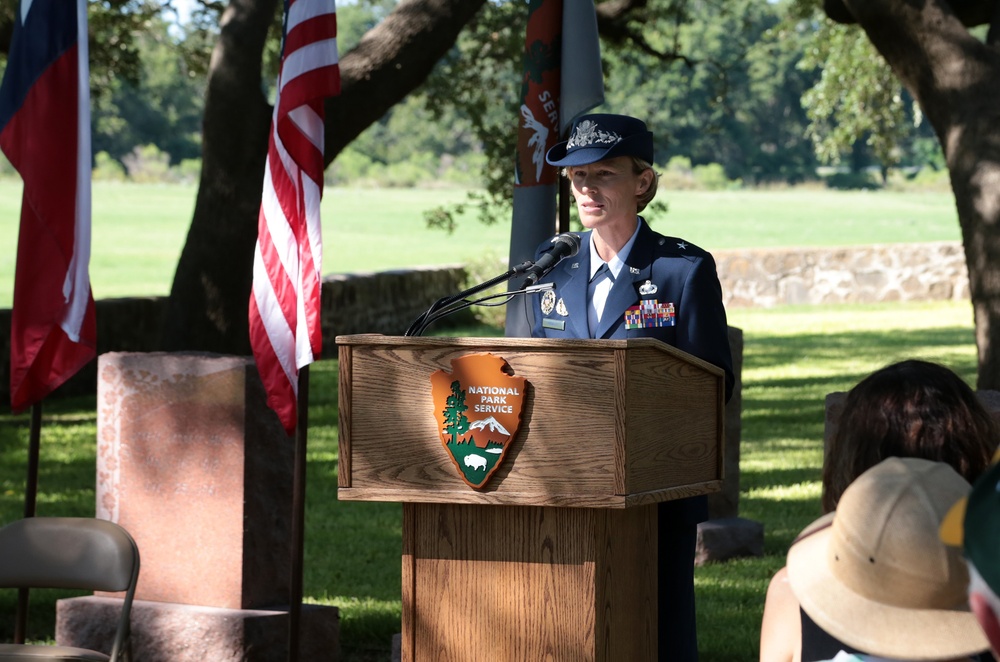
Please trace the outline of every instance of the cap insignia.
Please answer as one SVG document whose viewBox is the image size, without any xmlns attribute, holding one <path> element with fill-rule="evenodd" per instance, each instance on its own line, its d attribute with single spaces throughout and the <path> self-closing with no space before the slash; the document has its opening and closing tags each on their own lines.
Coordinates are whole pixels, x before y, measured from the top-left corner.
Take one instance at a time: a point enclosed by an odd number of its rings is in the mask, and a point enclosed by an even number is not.
<svg viewBox="0 0 1000 662">
<path fill-rule="evenodd" d="M 579 147 L 585 147 L 593 144 L 612 145 L 616 144 L 622 140 L 620 135 L 611 131 L 604 131 L 599 129 L 597 123 L 591 120 L 582 120 L 575 128 L 567 143 L 567 149 Z"/>
</svg>

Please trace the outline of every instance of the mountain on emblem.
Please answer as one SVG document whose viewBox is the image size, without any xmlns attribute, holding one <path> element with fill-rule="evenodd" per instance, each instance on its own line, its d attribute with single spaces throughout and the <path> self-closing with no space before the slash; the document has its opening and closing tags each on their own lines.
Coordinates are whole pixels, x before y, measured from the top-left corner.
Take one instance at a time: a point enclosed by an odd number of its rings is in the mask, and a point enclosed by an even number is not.
<svg viewBox="0 0 1000 662">
<path fill-rule="evenodd" d="M 485 429 L 488 425 L 490 432 L 498 431 L 502 434 L 509 436 L 510 434 L 492 415 L 489 418 L 476 421 L 470 424 L 470 429 Z"/>
<path fill-rule="evenodd" d="M 506 360 L 488 353 L 468 355 L 452 360 L 452 371 L 437 370 L 431 376 L 432 395 L 440 438 L 460 476 L 471 487 L 482 488 L 501 464 L 520 425 L 526 378 L 513 376 Z"/>
</svg>

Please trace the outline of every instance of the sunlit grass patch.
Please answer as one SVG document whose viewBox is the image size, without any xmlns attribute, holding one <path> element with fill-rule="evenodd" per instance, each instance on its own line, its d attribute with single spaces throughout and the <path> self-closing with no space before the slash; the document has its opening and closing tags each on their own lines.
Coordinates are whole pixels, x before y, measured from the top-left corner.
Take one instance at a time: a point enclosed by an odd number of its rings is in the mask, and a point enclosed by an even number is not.
<svg viewBox="0 0 1000 662">
<path fill-rule="evenodd" d="M 894 361 L 917 356 L 949 365 L 974 384 L 976 361 L 968 303 L 942 303 L 730 311 L 730 322 L 744 330 L 744 351 L 740 515 L 764 524 L 764 557 L 703 566 L 695 571 L 702 662 L 738 662 L 756 658 L 764 594 L 771 574 L 783 565 L 788 545 L 802 529 L 820 515 L 820 490 L 826 393 L 848 390 L 870 371 Z M 338 439 L 337 360 L 328 358 L 311 365 L 304 580 L 306 602 L 334 605 L 340 609 L 343 662 L 388 662 L 392 635 L 400 631 L 401 589 L 402 507 L 396 503 L 350 502 L 337 500 Z M 94 511 L 96 398 L 53 399 L 44 406 L 39 513 L 52 515 L 92 515 Z M 0 414 L 0 512 L 6 522 L 21 516 L 28 433 L 28 415 Z M 54 598 L 40 592 L 33 600 L 29 637 L 44 639 L 54 632 Z M 0 597 L 1 627 L 12 621 L 13 600 Z M 451 335 L 481 334 L 477 329 L 448 330 Z M 11 635 L 0 628 L 0 640 Z"/>
</svg>

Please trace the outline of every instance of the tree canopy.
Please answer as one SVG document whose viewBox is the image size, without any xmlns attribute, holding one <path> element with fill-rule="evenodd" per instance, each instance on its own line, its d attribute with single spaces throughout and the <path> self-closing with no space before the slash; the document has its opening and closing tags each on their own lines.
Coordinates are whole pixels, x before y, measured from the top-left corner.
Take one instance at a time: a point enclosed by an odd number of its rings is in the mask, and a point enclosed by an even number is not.
<svg viewBox="0 0 1000 662">
<path fill-rule="evenodd" d="M 1000 90 L 996 83 L 1000 74 L 1000 14 L 992 0 L 927 0 L 918 4 L 903 0 L 824 0 L 823 8 L 829 18 L 863 33 L 899 81 L 917 103 L 931 125 L 942 148 L 956 202 L 969 274 L 979 362 L 978 388 L 995 390 L 1000 384 L 1000 185 L 1000 125 L 997 121 Z M 984 35 L 976 26 L 986 27 Z"/>
<path fill-rule="evenodd" d="M 987 183 L 993 175 L 993 78 L 996 57 L 992 2 L 931 0 L 918 6 L 903 1 L 729 0 L 596 0 L 609 110 L 644 117 L 656 130 L 659 167 L 674 157 L 696 166 L 718 164 L 727 180 L 747 183 L 796 182 L 813 176 L 820 160 L 882 167 L 939 162 L 940 142 L 957 199 L 972 281 L 982 367 L 999 367 L 989 340 L 1000 314 L 1000 276 L 992 273 L 1000 243 L 991 230 L 996 214 Z M 162 347 L 247 353 L 246 323 L 253 247 L 279 47 L 281 9 L 277 0 L 197 0 L 190 22 L 178 27 L 164 21 L 171 0 L 102 0 L 89 3 L 95 147 L 124 163 L 139 146 L 151 144 L 175 163 L 201 155 L 201 175 L 190 232 L 176 273 Z M 487 220 L 508 218 L 526 4 L 523 0 L 360 0 L 339 7 L 342 95 L 327 102 L 326 160 L 341 177 L 370 164 L 422 163 L 464 155 L 468 168 L 482 168 L 481 208 Z M 9 47 L 15 0 L 0 0 L 0 54 Z"/>
</svg>

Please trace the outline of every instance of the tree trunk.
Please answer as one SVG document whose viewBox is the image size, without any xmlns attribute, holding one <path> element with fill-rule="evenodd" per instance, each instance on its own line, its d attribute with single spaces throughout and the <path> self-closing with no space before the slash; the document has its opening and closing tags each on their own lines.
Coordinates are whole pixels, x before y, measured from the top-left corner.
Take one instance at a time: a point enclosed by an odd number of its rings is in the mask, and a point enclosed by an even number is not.
<svg viewBox="0 0 1000 662">
<path fill-rule="evenodd" d="M 978 357 L 978 389 L 1000 389 L 1000 84 L 1000 54 L 971 35 L 946 1 L 934 0 L 918 3 L 903 0 L 843 0 L 845 6 L 920 105 L 939 138 L 948 165 L 959 218 L 970 282 Z M 964 10 L 976 3 L 964 3 Z"/>
<path fill-rule="evenodd" d="M 271 108 L 261 92 L 261 57 L 277 0 L 231 0 L 220 22 L 220 38 L 214 50 L 208 76 L 203 126 L 202 171 L 192 224 L 180 258 L 171 291 L 161 344 L 166 351 L 193 350 L 249 355 L 248 308 Z M 326 164 L 331 163 L 338 152 L 424 81 L 437 61 L 450 49 L 464 25 L 473 17 L 486 0 L 403 0 L 386 19 L 364 36 L 359 46 L 341 58 L 342 95 L 327 101 Z"/>
<path fill-rule="evenodd" d="M 240 354 L 249 354 L 248 325 L 248 306 L 257 215 L 261 199 L 264 162 L 271 108 L 262 94 L 261 56 L 276 7 L 276 0 L 232 0 L 220 20 L 220 37 L 213 51 L 207 83 L 203 127 L 202 167 L 194 215 L 176 271 L 167 308 L 162 344 L 166 351 L 198 350 Z"/>
</svg>

